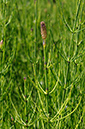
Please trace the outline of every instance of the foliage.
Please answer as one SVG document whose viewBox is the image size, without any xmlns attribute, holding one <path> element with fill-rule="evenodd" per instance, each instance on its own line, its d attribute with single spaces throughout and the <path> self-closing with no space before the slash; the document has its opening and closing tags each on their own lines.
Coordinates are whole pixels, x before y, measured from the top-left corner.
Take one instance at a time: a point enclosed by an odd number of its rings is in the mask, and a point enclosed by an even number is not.
<svg viewBox="0 0 85 129">
<path fill-rule="evenodd" d="M 54 3 L 53 0 L 19 0 L 21 1 L 13 0 L 0 0 L 0 41 L 3 40 L 3 44 L 0 48 L 0 112 L 0 128 L 3 129 L 36 129 L 71 129 L 84 129 L 85 117 L 85 57 L 84 59 L 85 51 L 85 0 L 67 0 L 58 0 Z M 41 20 L 45 22 L 47 31 L 46 45 L 47 46 L 43 47 L 43 40 L 41 36 L 40 28 L 40 24 Z"/>
</svg>

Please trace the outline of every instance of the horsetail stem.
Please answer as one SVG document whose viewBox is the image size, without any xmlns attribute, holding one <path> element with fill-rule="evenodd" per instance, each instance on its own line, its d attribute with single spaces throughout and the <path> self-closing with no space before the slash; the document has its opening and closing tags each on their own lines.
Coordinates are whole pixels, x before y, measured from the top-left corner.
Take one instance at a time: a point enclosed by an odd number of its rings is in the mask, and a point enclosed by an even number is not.
<svg viewBox="0 0 85 129">
<path fill-rule="evenodd" d="M 45 78 L 45 82 L 46 94 L 47 92 L 46 97 L 46 102 L 47 116 L 47 128 L 49 129 L 48 120 L 49 122 L 49 114 L 48 101 L 49 97 L 48 99 L 48 86 L 47 73 L 47 64 L 46 51 L 46 39 L 47 35 L 46 26 L 44 21 L 42 21 L 41 24 L 41 35 L 43 40 L 43 44 L 44 56 L 44 68 Z"/>
<path fill-rule="evenodd" d="M 48 89 L 47 82 L 47 71 L 46 66 L 47 62 L 46 55 L 46 39 L 47 35 L 46 26 L 44 21 L 42 21 L 41 24 L 41 35 L 43 40 L 43 44 L 44 56 L 44 64 L 45 76 L 45 81 L 46 89 Z"/>
</svg>

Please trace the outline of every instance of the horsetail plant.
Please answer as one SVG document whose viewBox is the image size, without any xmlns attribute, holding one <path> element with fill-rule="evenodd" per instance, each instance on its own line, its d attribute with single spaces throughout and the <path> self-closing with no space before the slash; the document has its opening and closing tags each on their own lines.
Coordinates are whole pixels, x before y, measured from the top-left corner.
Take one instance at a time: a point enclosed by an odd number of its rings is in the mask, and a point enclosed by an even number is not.
<svg viewBox="0 0 85 129">
<path fill-rule="evenodd" d="M 41 25 L 41 33 L 43 41 L 43 45 L 44 53 L 44 66 L 45 74 L 45 78 L 46 90 L 46 92 L 48 87 L 47 86 L 47 73 L 46 66 L 47 62 L 46 55 L 46 39 L 47 35 L 46 26 L 44 22 L 42 20 Z"/>
<path fill-rule="evenodd" d="M 54 4 L 52 0 L 48 2 L 48 1 L 32 0 L 28 1 L 28 0 L 20 2 L 16 0 L 14 1 L 8 1 L 0 2 L 0 112 L 0 129 L 6 128 L 9 129 L 15 129 L 19 128 L 26 129 L 55 129 L 74 128 L 72 129 L 84 128 L 84 119 L 85 113 L 84 108 L 84 104 L 85 66 L 85 60 L 84 56 L 85 52 L 85 25 L 84 19 L 85 15 L 84 13 L 85 9 L 84 7 L 85 3 L 84 0 L 68 1 L 69 2 L 61 1 L 57 1 L 57 4 Z M 48 25 L 46 26 L 45 22 L 40 19 L 44 18 Z M 12 14 L 13 14 L 14 18 L 11 18 Z M 40 28 L 41 30 L 41 37 L 40 34 Z"/>
<path fill-rule="evenodd" d="M 47 65 L 46 52 L 46 39 L 47 35 L 46 26 L 44 21 L 42 21 L 41 24 L 41 35 L 43 40 L 43 44 L 44 56 L 44 67 L 45 81 L 46 95 L 46 101 L 47 115 L 47 128 L 49 128 L 48 123 L 49 119 L 49 115 L 48 102 L 48 98 L 49 100 L 48 95 L 48 86 L 47 73 Z"/>
</svg>

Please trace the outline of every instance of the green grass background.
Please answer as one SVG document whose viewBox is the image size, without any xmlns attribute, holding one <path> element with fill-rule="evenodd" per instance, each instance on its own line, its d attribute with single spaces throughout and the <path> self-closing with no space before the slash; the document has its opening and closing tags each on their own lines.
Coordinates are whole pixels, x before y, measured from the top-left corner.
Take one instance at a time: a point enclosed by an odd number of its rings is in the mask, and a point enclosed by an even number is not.
<svg viewBox="0 0 85 129">
<path fill-rule="evenodd" d="M 56 0 L 56 3 L 53 3 L 53 0 L 36 0 L 0 0 L 0 40 L 3 40 L 3 45 L 0 51 L 0 129 L 62 129 L 85 129 L 85 0 Z M 40 28 L 40 24 L 41 20 L 45 22 L 47 30 L 46 47 L 46 69 L 44 67 L 44 56 L 43 41 L 41 35 Z M 46 85 L 46 77 L 47 79 L 47 88 Z M 45 75 L 45 70 L 47 71 Z"/>
</svg>

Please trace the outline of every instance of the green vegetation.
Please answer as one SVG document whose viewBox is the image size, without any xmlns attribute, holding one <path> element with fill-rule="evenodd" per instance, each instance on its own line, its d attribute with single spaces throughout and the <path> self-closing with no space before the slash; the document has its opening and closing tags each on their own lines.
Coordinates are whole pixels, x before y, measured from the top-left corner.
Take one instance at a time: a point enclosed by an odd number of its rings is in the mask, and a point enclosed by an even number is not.
<svg viewBox="0 0 85 129">
<path fill-rule="evenodd" d="M 0 0 L 0 62 L 0 129 L 84 129 L 85 117 L 85 0 L 56 0 L 56 3 L 53 3 L 53 0 Z M 47 32 L 46 45 L 47 46 L 43 47 L 43 40 L 41 35 L 40 26 L 41 21 L 45 21 Z"/>
</svg>

